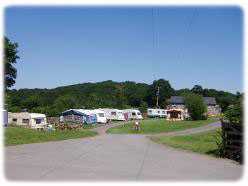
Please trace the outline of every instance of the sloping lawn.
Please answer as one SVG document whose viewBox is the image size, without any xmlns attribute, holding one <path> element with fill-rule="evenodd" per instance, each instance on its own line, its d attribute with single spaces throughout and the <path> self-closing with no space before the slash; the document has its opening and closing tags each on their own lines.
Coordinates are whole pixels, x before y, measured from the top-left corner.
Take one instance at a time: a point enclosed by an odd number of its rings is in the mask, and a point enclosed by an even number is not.
<svg viewBox="0 0 248 186">
<path fill-rule="evenodd" d="M 154 142 L 160 143 L 160 144 L 183 149 L 187 150 L 204 154 L 208 154 L 214 156 L 218 156 L 219 153 L 218 148 L 217 142 L 219 143 L 221 140 L 221 136 L 219 132 L 221 132 L 221 128 L 210 130 L 208 131 L 190 135 L 186 136 L 168 136 L 148 137 Z"/>
<path fill-rule="evenodd" d="M 19 127 L 10 127 L 4 129 L 4 142 L 5 146 L 8 146 L 22 144 L 35 143 L 51 141 L 55 141 L 71 139 L 82 138 L 89 137 L 97 135 L 97 132 L 89 131 L 75 130 L 73 131 L 67 130 L 61 131 L 63 130 L 49 131 L 39 131 L 32 129 L 23 128 Z"/>
<path fill-rule="evenodd" d="M 155 120 L 151 120 L 141 121 L 141 130 L 138 132 L 134 131 L 133 129 L 132 122 L 118 126 L 111 128 L 107 130 L 107 133 L 124 134 L 140 133 L 141 134 L 153 134 L 158 133 L 171 132 L 188 129 L 191 128 L 200 127 L 216 121 L 217 120 L 209 120 L 189 121 L 170 121 L 162 119 L 153 119 Z"/>
</svg>

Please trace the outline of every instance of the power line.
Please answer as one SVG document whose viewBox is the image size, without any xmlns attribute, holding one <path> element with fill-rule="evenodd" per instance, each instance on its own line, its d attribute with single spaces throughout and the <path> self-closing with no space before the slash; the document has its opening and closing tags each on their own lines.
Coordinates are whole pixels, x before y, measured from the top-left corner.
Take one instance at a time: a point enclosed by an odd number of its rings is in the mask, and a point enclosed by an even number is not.
<svg viewBox="0 0 248 186">
<path fill-rule="evenodd" d="M 190 30 L 195 16 L 197 11 L 197 7 L 195 7 L 192 15 L 188 26 L 184 35 L 184 37 L 182 45 L 180 49 L 177 57 L 176 62 L 178 62 L 182 52 L 183 52 L 183 48 L 187 39 L 188 35 Z"/>
<path fill-rule="evenodd" d="M 154 7 L 152 7 L 152 54 L 153 68 L 153 79 L 156 80 L 156 71 L 155 56 L 155 38 L 154 23 Z"/>
</svg>

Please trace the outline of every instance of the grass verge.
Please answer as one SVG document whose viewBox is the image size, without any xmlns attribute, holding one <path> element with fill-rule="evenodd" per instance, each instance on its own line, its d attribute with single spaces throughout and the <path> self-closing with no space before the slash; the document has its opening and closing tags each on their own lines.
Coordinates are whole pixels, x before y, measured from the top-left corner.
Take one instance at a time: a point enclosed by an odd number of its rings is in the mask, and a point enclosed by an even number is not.
<svg viewBox="0 0 248 186">
<path fill-rule="evenodd" d="M 206 154 L 211 155 L 216 157 L 219 156 L 219 152 L 217 142 L 219 143 L 221 140 L 221 134 L 220 136 L 221 129 L 219 128 L 217 129 L 210 130 L 208 131 L 190 135 L 186 136 L 167 136 L 149 137 L 152 141 L 160 144 L 173 147 L 200 153 L 202 154 Z"/>
<path fill-rule="evenodd" d="M 97 135 L 97 132 L 91 131 L 73 130 L 71 131 L 67 130 L 61 131 L 63 130 L 49 131 L 39 131 L 32 129 L 17 127 L 10 127 L 4 129 L 4 144 L 5 146 L 9 146 L 23 144 L 35 143 L 52 141 L 56 141 L 63 140 L 80 138 L 91 137 Z"/>
<path fill-rule="evenodd" d="M 107 133 L 122 134 L 134 134 L 132 133 L 138 134 L 136 133 L 145 134 L 153 134 L 160 133 L 171 132 L 193 128 L 199 127 L 212 123 L 217 120 L 209 120 L 189 121 L 170 121 L 163 119 L 153 119 L 155 120 L 151 120 L 141 121 L 141 130 L 138 132 L 134 131 L 133 129 L 132 122 L 125 124 L 119 126 L 113 127 L 107 130 Z"/>
</svg>

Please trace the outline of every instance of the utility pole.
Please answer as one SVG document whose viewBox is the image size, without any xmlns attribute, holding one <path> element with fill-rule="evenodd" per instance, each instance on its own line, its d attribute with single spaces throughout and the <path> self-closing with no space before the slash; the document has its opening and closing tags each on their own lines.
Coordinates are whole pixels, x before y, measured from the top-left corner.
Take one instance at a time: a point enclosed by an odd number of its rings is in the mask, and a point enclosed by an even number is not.
<svg viewBox="0 0 248 186">
<path fill-rule="evenodd" d="M 161 87 L 158 87 L 157 94 L 157 105 L 156 103 L 157 107 L 158 109 L 158 102 L 159 92 L 159 88 Z"/>
</svg>

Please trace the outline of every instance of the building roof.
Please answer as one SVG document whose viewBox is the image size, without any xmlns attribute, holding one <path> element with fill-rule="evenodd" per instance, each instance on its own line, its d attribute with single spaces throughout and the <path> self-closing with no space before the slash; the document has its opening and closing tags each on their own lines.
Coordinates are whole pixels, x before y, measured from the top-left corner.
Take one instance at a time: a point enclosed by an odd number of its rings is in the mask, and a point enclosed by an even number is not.
<svg viewBox="0 0 248 186">
<path fill-rule="evenodd" d="M 171 96 L 170 101 L 169 99 L 170 104 L 184 104 L 184 97 L 182 96 Z"/>
<path fill-rule="evenodd" d="M 181 109 L 171 109 L 167 110 L 167 114 L 169 112 L 185 112 Z"/>
<path fill-rule="evenodd" d="M 169 103 L 172 104 L 184 104 L 184 97 L 182 96 L 171 96 L 170 100 L 169 98 Z M 216 105 L 216 99 L 213 97 L 204 97 L 204 100 L 205 104 L 210 105 Z"/>
<path fill-rule="evenodd" d="M 213 97 L 204 97 L 204 100 L 205 104 L 210 105 L 216 105 L 216 99 Z"/>
</svg>

